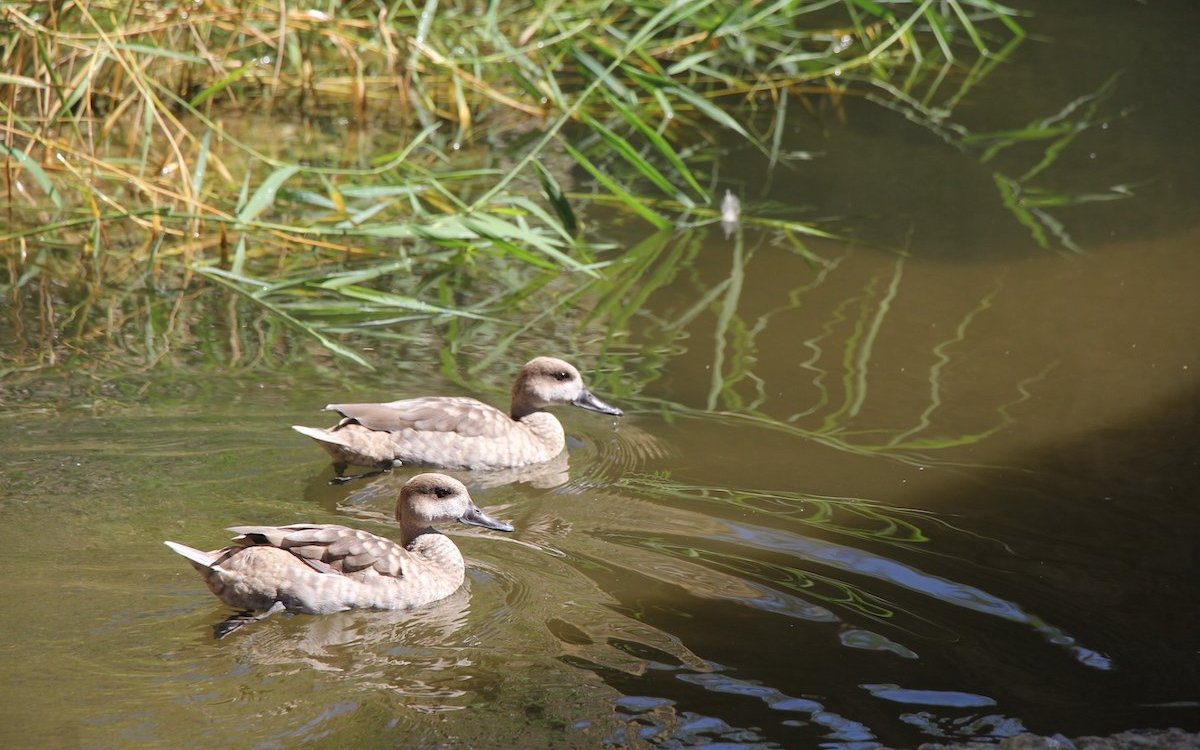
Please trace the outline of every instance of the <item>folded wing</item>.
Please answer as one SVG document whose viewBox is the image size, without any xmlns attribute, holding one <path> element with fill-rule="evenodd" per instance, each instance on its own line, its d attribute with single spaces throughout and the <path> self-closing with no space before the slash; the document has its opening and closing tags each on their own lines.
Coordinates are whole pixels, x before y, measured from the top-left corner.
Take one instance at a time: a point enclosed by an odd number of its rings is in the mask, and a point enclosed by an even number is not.
<svg viewBox="0 0 1200 750">
<path fill-rule="evenodd" d="M 235 542 L 243 546 L 266 545 L 287 551 L 319 572 L 349 575 L 372 568 L 381 575 L 399 577 L 404 576 L 404 563 L 412 554 L 402 546 L 391 540 L 363 531 L 332 524 L 298 524 L 289 526 L 271 527 L 250 526 L 230 527 L 229 531 L 239 534 Z"/>
<path fill-rule="evenodd" d="M 398 432 L 406 430 L 454 433 L 466 437 L 502 437 L 512 426 L 512 420 L 508 415 L 493 407 L 471 398 L 461 397 L 425 397 L 382 403 L 328 404 L 326 410 L 335 411 L 343 416 L 343 424 L 348 421 L 359 424 L 371 430 Z"/>
</svg>

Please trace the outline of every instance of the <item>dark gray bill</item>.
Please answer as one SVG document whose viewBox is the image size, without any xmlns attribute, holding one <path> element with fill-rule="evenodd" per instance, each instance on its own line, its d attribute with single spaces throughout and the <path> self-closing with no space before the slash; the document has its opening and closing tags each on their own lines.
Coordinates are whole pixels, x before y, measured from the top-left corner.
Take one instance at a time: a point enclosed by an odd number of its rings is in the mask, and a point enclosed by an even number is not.
<svg viewBox="0 0 1200 750">
<path fill-rule="evenodd" d="M 575 406 L 594 411 L 615 416 L 623 416 L 623 412 L 619 409 L 609 405 L 600 400 L 587 390 L 585 388 L 577 398 L 570 402 Z"/>
<path fill-rule="evenodd" d="M 509 523 L 500 521 L 489 516 L 473 504 L 470 508 L 460 519 L 463 523 L 474 525 L 499 531 L 510 532 L 514 531 L 514 527 Z"/>
</svg>

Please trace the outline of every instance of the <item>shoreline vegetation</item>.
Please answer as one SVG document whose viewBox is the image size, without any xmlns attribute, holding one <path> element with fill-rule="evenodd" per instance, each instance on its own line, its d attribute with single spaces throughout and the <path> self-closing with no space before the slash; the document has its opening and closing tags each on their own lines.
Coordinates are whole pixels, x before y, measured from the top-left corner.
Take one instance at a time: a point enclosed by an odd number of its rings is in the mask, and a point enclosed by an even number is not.
<svg viewBox="0 0 1200 750">
<path fill-rule="evenodd" d="M 748 3 L 689 0 L 635 2 L 452 2 L 238 3 L 200 0 L 191 3 L 9 2 L 0 12 L 0 141 L 6 225 L 0 234 L 8 295 L 20 295 L 46 276 L 73 284 L 134 284 L 185 292 L 203 284 L 227 287 L 336 354 L 368 367 L 365 358 L 335 340 L 349 326 L 417 318 L 486 319 L 563 271 L 587 285 L 623 257 L 590 227 L 600 215 L 607 222 L 640 221 L 661 232 L 718 221 L 721 196 L 707 166 L 715 162 L 719 138 L 738 137 L 764 153 L 773 165 L 789 161 L 780 141 L 787 120 L 854 96 L 874 97 L 937 122 L 1025 36 L 1017 12 L 991 0 L 929 0 L 916 4 L 863 0 Z M 297 119 L 365 142 L 350 154 L 328 149 L 306 155 L 270 136 Z M 786 217 L 757 219 L 805 254 L 804 237 L 832 237 L 823 227 Z"/>
</svg>

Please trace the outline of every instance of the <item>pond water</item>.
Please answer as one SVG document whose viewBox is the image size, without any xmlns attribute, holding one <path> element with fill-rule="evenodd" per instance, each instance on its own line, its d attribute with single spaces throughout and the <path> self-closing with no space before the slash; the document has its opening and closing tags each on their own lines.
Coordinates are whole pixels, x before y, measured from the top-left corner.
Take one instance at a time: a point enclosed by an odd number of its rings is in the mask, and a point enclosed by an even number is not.
<svg viewBox="0 0 1200 750">
<path fill-rule="evenodd" d="M 747 218 L 774 202 L 807 207 L 899 252 L 863 244 L 807 240 L 804 254 L 749 221 L 729 237 L 717 226 L 647 237 L 635 227 L 614 230 L 633 251 L 595 301 L 640 290 L 622 317 L 539 320 L 494 363 L 484 344 L 456 345 L 445 328 L 370 355 L 381 371 L 366 374 L 277 329 L 271 319 L 215 292 L 189 303 L 193 322 L 171 356 L 150 350 L 166 324 L 153 316 L 109 339 L 103 356 L 65 352 L 53 367 L 7 370 L 1 383 L 0 514 L 4 521 L 0 741 L 5 747 L 542 747 L 913 747 L 924 741 L 1004 737 L 1023 731 L 1072 736 L 1171 726 L 1200 731 L 1200 441 L 1200 272 L 1195 92 L 1200 59 L 1179 30 L 1200 15 L 1183 3 L 1060 4 L 1030 23 L 1047 41 L 1028 40 L 967 101 L 972 128 L 998 131 L 1052 115 L 1120 72 L 1105 112 L 1130 112 L 1079 136 L 1048 182 L 1069 194 L 1136 184 L 1132 198 L 1052 209 L 1079 252 L 1053 241 L 1043 250 L 997 198 L 993 173 L 1037 162 L 1045 145 L 992 162 L 950 147 L 926 127 L 869 102 L 846 101 L 839 122 L 799 118 L 785 147 L 823 153 L 764 180 L 761 155 L 729 153 L 722 177 L 743 196 Z M 451 598 L 416 612 L 274 617 L 215 642 L 210 627 L 228 614 L 162 539 L 215 549 L 237 523 L 339 522 L 394 536 L 391 508 L 409 470 L 335 487 L 325 455 L 287 425 L 324 423 L 323 403 L 464 392 L 501 405 L 518 364 L 539 352 L 571 357 L 599 396 L 628 410 L 623 420 L 563 409 L 570 454 L 525 472 L 459 475 L 488 513 L 515 524 L 516 534 L 448 528 L 468 559 L 468 584 Z M 6 298 L 0 340 L 11 351 L 44 346 L 46 314 L 32 294 Z"/>
</svg>

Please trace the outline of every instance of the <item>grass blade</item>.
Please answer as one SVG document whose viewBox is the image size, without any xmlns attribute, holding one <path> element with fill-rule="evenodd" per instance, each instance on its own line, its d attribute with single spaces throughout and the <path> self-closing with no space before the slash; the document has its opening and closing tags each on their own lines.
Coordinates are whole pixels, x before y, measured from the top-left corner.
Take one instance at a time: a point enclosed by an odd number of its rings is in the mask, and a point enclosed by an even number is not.
<svg viewBox="0 0 1200 750">
<path fill-rule="evenodd" d="M 268 206 L 273 204 L 278 190 L 281 185 L 300 170 L 299 165 L 288 165 L 277 169 L 268 176 L 238 213 L 237 221 L 242 224 L 254 221 Z"/>
<path fill-rule="evenodd" d="M 609 97 L 606 92 L 606 97 L 610 103 L 626 121 L 641 133 L 671 165 L 676 171 L 706 203 L 709 199 L 708 194 L 701 186 L 675 149 L 655 130 L 631 109 L 614 97 Z"/>
<path fill-rule="evenodd" d="M 582 113 L 581 118 L 585 124 L 643 176 L 666 194 L 674 198 L 688 208 L 694 207 L 694 203 L 687 196 L 676 189 L 658 169 L 644 159 L 628 141 L 588 115 Z"/>
<path fill-rule="evenodd" d="M 339 287 L 338 292 L 347 297 L 373 303 L 385 307 L 401 309 L 430 315 L 459 317 L 492 322 L 501 322 L 497 319 L 465 310 L 437 306 L 424 302 L 412 297 L 376 290 L 351 284 Z"/>
<path fill-rule="evenodd" d="M 534 159 L 532 164 L 537 174 L 547 200 L 555 211 L 567 233 L 572 236 L 578 231 L 578 224 L 574 213 L 558 182 L 539 160 Z"/>
<path fill-rule="evenodd" d="M 30 175 L 48 196 L 57 209 L 61 210 L 63 206 L 62 198 L 47 174 L 36 161 L 27 156 L 24 152 L 0 143 L 0 152 L 7 154 L 18 162 Z"/>
<path fill-rule="evenodd" d="M 189 101 L 189 105 L 195 108 L 202 104 L 214 96 L 225 90 L 253 69 L 254 65 L 244 64 L 234 69 L 221 78 L 210 85 L 200 92 Z"/>
<path fill-rule="evenodd" d="M 194 267 L 195 272 L 238 294 L 243 296 L 266 309 L 294 328 L 316 339 L 324 348 L 369 370 L 376 369 L 360 355 L 330 339 L 313 327 L 294 317 L 282 308 L 256 296 L 244 289 L 234 279 L 242 278 L 228 274 L 215 266 Z"/>
<path fill-rule="evenodd" d="M 590 161 L 587 157 L 563 140 L 562 146 L 572 157 L 602 185 L 621 202 L 658 229 L 663 230 L 668 229 L 674 226 L 666 218 L 655 212 L 621 187 Z"/>
</svg>

